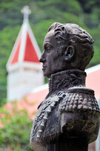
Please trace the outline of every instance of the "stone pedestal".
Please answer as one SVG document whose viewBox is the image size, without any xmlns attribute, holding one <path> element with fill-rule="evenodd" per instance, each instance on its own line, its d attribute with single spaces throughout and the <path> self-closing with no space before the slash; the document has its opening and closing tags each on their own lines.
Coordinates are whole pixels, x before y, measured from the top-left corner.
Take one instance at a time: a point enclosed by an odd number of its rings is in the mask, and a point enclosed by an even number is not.
<svg viewBox="0 0 100 151">
<path fill-rule="evenodd" d="M 46 147 L 46 151 L 88 151 L 88 143 L 87 138 L 84 137 L 80 138 L 81 137 L 77 138 L 78 137 L 74 138 L 66 139 L 66 142 L 65 139 L 60 140 L 60 138 L 57 144 L 51 144 Z"/>
</svg>

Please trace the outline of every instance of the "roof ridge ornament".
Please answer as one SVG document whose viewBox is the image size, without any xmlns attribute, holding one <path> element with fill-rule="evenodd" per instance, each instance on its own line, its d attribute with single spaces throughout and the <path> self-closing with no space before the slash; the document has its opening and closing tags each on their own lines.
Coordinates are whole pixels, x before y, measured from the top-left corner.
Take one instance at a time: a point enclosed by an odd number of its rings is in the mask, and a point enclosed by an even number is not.
<svg viewBox="0 0 100 151">
<path fill-rule="evenodd" d="M 24 17 L 23 18 L 23 22 L 28 22 L 28 17 L 30 13 L 31 15 L 31 9 L 30 11 L 29 6 L 24 6 L 22 10 L 21 9 L 21 14 L 22 12 Z"/>
</svg>

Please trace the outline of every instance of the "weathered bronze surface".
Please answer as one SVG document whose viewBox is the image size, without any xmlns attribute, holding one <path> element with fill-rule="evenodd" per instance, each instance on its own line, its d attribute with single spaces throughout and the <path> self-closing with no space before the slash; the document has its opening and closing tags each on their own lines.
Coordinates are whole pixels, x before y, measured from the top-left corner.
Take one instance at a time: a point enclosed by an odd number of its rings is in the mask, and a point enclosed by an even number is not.
<svg viewBox="0 0 100 151">
<path fill-rule="evenodd" d="M 95 98 L 94 91 L 85 87 L 85 83 L 86 73 L 84 72 L 85 68 L 88 64 L 93 56 L 94 51 L 93 46 L 93 40 L 91 36 L 84 30 L 76 24 L 67 24 L 55 23 L 51 25 L 51 26 L 44 40 L 44 51 L 40 59 L 43 64 L 43 68 L 44 76 L 50 78 L 49 83 L 49 93 L 46 97 L 40 104 L 38 107 L 38 111 L 34 120 L 31 132 L 30 140 L 30 144 L 31 148 L 35 151 L 88 151 L 88 144 L 96 140 L 98 134 L 99 124 L 99 117 L 100 113 L 98 104 Z"/>
</svg>

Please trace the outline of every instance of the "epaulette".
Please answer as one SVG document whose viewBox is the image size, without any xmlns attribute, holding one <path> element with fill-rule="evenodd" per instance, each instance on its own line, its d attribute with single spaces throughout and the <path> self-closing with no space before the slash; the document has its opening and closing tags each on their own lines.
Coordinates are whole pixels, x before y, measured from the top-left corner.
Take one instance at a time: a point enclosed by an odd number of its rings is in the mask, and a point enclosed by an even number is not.
<svg viewBox="0 0 100 151">
<path fill-rule="evenodd" d="M 94 95 L 94 91 L 91 89 L 89 89 L 85 87 L 72 87 L 68 89 L 68 92 L 64 98 L 60 107 L 60 111 L 61 113 L 64 112 L 83 112 L 87 113 L 88 112 L 92 114 L 96 114 L 99 115 L 100 113 L 99 107 L 96 99 Z"/>
</svg>

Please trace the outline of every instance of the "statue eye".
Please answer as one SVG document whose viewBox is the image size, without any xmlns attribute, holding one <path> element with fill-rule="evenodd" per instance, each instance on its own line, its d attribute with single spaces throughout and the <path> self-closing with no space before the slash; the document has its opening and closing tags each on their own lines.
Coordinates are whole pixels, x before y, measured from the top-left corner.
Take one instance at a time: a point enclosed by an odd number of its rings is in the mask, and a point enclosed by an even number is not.
<svg viewBox="0 0 100 151">
<path fill-rule="evenodd" d="M 47 44 L 45 47 L 46 50 L 51 50 L 51 46 Z"/>
<path fill-rule="evenodd" d="M 57 37 L 56 40 L 59 41 L 62 39 L 59 37 Z"/>
</svg>

